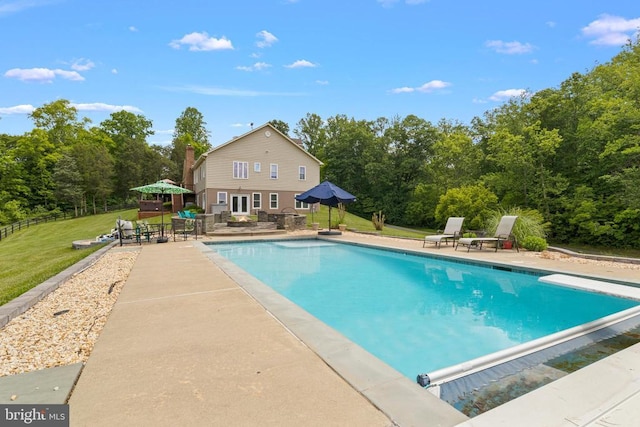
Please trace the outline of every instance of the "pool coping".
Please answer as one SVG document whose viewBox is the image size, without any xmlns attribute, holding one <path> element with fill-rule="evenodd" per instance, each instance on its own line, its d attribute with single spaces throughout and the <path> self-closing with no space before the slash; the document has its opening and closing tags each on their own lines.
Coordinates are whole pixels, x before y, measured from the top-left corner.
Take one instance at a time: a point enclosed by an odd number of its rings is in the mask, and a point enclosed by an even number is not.
<svg viewBox="0 0 640 427">
<path fill-rule="evenodd" d="M 196 245 L 208 258 L 228 275 L 250 296 L 258 302 L 288 330 L 326 362 L 333 370 L 398 425 L 424 425 L 427 420 L 429 425 L 455 426 L 465 424 L 479 417 L 469 418 L 448 404 L 397 371 L 287 299 L 269 287 L 209 248 L 210 245 L 230 243 L 233 241 L 210 242 L 200 242 Z M 469 260 L 415 250 L 390 247 L 382 244 L 356 242 L 340 240 L 339 243 L 390 250 L 396 252 L 412 254 L 424 257 L 521 272 L 542 276 L 562 272 L 559 270 L 522 266 L 499 262 L 494 260 Z M 331 237 L 311 236 L 290 237 L 282 238 L 241 240 L 244 241 L 318 240 L 337 241 Z M 638 283 L 604 278 L 612 283 L 624 284 L 628 286 L 640 287 Z M 571 273 L 573 276 L 602 280 L 602 276 L 582 275 Z M 489 412 L 500 410 L 497 408 Z"/>
</svg>

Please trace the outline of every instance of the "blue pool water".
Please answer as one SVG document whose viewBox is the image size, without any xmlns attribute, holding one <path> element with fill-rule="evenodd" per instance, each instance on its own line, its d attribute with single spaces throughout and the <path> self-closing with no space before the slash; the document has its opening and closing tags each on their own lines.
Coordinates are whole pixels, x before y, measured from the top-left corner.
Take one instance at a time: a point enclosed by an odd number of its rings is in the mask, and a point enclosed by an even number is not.
<svg viewBox="0 0 640 427">
<path fill-rule="evenodd" d="M 637 305 L 637 301 L 539 283 L 536 275 L 502 270 L 385 250 L 317 240 L 212 244 L 211 248 L 322 321 L 335 329 L 412 380 L 419 374 L 447 367 L 582 324 Z"/>
</svg>

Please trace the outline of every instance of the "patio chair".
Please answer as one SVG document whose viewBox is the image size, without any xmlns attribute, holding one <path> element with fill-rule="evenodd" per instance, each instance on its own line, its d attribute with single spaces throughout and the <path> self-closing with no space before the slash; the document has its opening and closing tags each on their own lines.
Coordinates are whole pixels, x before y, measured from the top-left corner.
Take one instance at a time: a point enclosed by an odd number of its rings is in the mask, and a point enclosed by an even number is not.
<svg viewBox="0 0 640 427">
<path fill-rule="evenodd" d="M 445 226 L 444 230 L 440 232 L 442 234 L 430 235 L 425 236 L 423 243 L 423 249 L 427 242 L 435 243 L 436 247 L 440 248 L 443 239 L 447 245 L 449 240 L 455 241 L 460 238 L 462 230 L 462 226 L 464 221 L 464 217 L 449 217 Z"/>
<path fill-rule="evenodd" d="M 137 223 L 136 230 L 136 237 L 139 241 L 141 243 L 143 239 L 148 243 L 150 243 L 153 236 L 154 236 L 155 232 L 152 228 L 147 221 L 142 221 Z"/>
<path fill-rule="evenodd" d="M 186 241 L 189 235 L 193 235 L 197 241 L 197 227 L 196 220 L 189 218 L 177 218 L 173 217 L 171 225 L 174 243 L 176 240 L 176 235 L 180 235 L 184 238 L 182 239 Z"/>
<path fill-rule="evenodd" d="M 459 245 L 467 246 L 468 252 L 472 246 L 476 247 L 481 250 L 484 243 L 495 243 L 495 251 L 497 252 L 498 248 L 502 248 L 505 241 L 513 241 L 513 245 L 519 253 L 519 250 L 517 240 L 512 233 L 513 228 L 518 217 L 516 216 L 503 216 L 500 220 L 495 233 L 493 237 L 478 237 L 460 238 L 456 244 L 455 249 L 456 251 Z"/>
</svg>

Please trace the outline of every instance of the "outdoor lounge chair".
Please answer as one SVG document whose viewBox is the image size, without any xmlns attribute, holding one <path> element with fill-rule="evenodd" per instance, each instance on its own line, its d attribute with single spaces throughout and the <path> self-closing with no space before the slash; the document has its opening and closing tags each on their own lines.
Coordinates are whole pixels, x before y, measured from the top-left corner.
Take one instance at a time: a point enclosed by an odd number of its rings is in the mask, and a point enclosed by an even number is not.
<svg viewBox="0 0 640 427">
<path fill-rule="evenodd" d="M 495 251 L 497 252 L 498 248 L 502 248 L 505 241 L 513 241 L 515 248 L 519 252 L 517 241 L 512 234 L 513 228 L 518 217 L 516 216 L 503 216 L 500 220 L 495 233 L 493 237 L 479 237 L 459 238 L 454 249 L 457 250 L 458 245 L 467 246 L 469 252 L 471 246 L 479 247 L 477 248 L 481 250 L 484 243 L 495 243 Z"/>
<path fill-rule="evenodd" d="M 443 239 L 447 245 L 450 239 L 455 241 L 461 237 L 462 226 L 464 221 L 464 217 L 449 217 L 445 226 L 445 228 L 442 234 L 430 235 L 425 236 L 423 243 L 424 248 L 427 242 L 431 242 L 435 243 L 436 247 L 440 248 Z"/>
</svg>

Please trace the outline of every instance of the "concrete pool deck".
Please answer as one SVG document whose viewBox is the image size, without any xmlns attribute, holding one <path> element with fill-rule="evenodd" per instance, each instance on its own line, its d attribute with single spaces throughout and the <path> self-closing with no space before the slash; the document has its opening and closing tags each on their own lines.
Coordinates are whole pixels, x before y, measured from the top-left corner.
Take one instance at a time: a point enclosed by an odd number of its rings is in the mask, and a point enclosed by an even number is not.
<svg viewBox="0 0 640 427">
<path fill-rule="evenodd" d="M 69 400 L 71 425 L 99 426 L 104 425 L 317 425 L 382 426 L 395 425 L 485 426 L 508 425 L 529 426 L 596 425 L 599 421 L 627 425 L 636 419 L 640 400 L 640 347 L 634 346 L 470 420 L 409 380 L 399 376 L 353 344 L 345 343 L 340 335 L 307 317 L 306 313 L 261 287 L 259 282 L 227 265 L 219 266 L 212 251 L 201 240 L 144 245 L 123 290 Z M 529 257 L 512 251 L 454 251 L 452 247 L 423 248 L 420 241 L 380 238 L 349 233 L 329 238 L 472 260 L 496 262 L 506 265 L 639 283 L 639 271 Z M 215 237 L 203 241 L 256 240 L 256 237 Z"/>
</svg>

